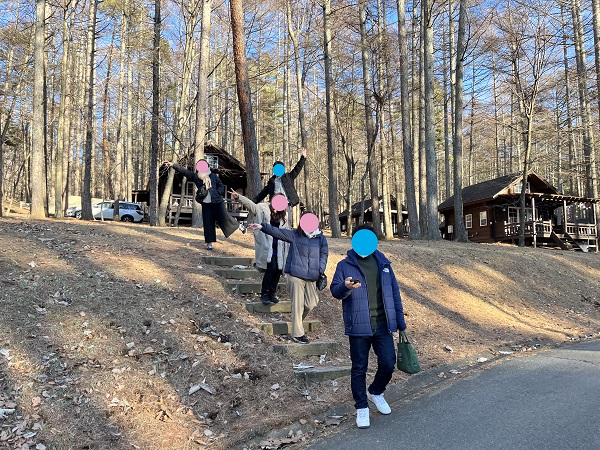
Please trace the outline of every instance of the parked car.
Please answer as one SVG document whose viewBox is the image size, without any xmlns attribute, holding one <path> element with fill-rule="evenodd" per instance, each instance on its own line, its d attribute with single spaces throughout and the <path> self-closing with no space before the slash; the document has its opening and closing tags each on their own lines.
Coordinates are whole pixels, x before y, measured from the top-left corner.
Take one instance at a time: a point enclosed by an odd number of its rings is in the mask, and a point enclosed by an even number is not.
<svg viewBox="0 0 600 450">
<path fill-rule="evenodd" d="M 130 222 L 141 222 L 144 217 L 144 212 L 140 204 L 129 202 L 119 202 L 119 213 L 121 221 Z M 113 220 L 114 212 L 114 200 L 106 200 L 92 205 L 92 214 L 95 219 Z M 71 215 L 81 220 L 81 206 L 70 208 L 69 209 L 73 211 L 67 212 L 67 215 L 73 214 Z"/>
<path fill-rule="evenodd" d="M 65 216 L 70 217 L 75 217 L 77 212 L 81 210 L 81 206 L 74 206 L 67 208 L 65 211 Z"/>
</svg>

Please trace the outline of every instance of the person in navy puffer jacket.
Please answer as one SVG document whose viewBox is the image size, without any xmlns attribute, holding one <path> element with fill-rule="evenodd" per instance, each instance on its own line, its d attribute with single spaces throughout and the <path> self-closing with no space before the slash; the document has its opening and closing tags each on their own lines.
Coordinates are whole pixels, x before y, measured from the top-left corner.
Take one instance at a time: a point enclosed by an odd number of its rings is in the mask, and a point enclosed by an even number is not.
<svg viewBox="0 0 600 450">
<path fill-rule="evenodd" d="M 319 299 L 316 284 L 317 279 L 325 272 L 328 256 L 328 244 L 320 229 L 315 226 L 316 229 L 302 230 L 303 218 L 313 216 L 315 220 L 319 220 L 311 213 L 307 213 L 301 218 L 300 225 L 296 230 L 288 230 L 274 227 L 266 223 L 248 225 L 249 230 L 260 231 L 277 239 L 290 243 L 284 271 L 288 276 L 288 289 L 292 306 L 292 339 L 301 344 L 308 344 L 309 342 L 304 330 L 303 321 L 318 303 Z"/>
<path fill-rule="evenodd" d="M 392 376 L 396 361 L 395 345 L 392 333 L 406 329 L 402 303 L 398 284 L 390 263 L 383 253 L 377 250 L 377 237 L 371 228 L 363 226 L 356 229 L 353 235 L 353 249 L 349 250 L 346 257 L 338 263 L 330 287 L 333 297 L 342 300 L 343 317 L 345 326 L 345 334 L 349 337 L 351 364 L 351 388 L 357 411 L 357 424 L 359 428 L 366 428 L 370 426 L 368 401 L 372 401 L 381 414 L 390 414 L 391 410 L 384 398 L 383 393 Z M 378 368 L 374 378 L 367 391 L 366 381 L 369 353 L 372 347 L 377 356 Z"/>
</svg>

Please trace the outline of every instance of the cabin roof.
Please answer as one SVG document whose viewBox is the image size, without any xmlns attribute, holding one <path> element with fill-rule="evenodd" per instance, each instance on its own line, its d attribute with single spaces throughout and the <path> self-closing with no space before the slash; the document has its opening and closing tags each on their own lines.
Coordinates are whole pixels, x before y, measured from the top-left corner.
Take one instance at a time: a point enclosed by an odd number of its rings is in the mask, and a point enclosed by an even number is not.
<svg viewBox="0 0 600 450">
<path fill-rule="evenodd" d="M 511 187 L 522 181 L 522 174 L 516 173 L 507 175 L 465 187 L 462 191 L 463 204 L 475 203 L 496 198 L 503 195 L 509 195 Z M 541 194 L 560 195 L 556 189 L 540 176 L 534 172 L 530 172 L 527 178 L 532 186 L 532 190 Z M 439 211 L 454 209 L 454 196 L 451 196 L 438 206 Z"/>
</svg>

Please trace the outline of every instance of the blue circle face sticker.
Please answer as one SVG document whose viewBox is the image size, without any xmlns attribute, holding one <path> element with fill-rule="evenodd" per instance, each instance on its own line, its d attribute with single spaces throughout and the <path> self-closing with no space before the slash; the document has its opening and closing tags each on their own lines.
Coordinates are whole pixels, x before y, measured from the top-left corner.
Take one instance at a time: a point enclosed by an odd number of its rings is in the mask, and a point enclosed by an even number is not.
<svg viewBox="0 0 600 450">
<path fill-rule="evenodd" d="M 276 176 L 281 177 L 285 172 L 285 168 L 283 164 L 277 163 L 273 168 L 273 174 Z"/>
<path fill-rule="evenodd" d="M 360 256 L 365 257 L 373 253 L 377 249 L 378 245 L 378 239 L 376 235 L 373 231 L 366 229 L 362 229 L 356 232 L 352 238 L 352 247 L 355 252 Z"/>
</svg>

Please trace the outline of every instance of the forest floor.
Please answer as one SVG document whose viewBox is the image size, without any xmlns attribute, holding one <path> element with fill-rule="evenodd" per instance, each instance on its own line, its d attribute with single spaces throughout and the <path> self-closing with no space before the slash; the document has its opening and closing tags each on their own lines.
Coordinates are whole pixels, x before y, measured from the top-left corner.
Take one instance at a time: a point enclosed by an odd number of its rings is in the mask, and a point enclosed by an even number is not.
<svg viewBox="0 0 600 450">
<path fill-rule="evenodd" d="M 189 228 L 156 228 L 143 224 L 28 219 L 26 212 L 15 207 L 0 222 L 0 448 L 46 449 L 227 449 L 258 440 L 269 431 L 297 424 L 305 428 L 300 440 L 311 440 L 311 432 L 326 425 L 314 419 L 336 404 L 352 403 L 348 377 L 307 385 L 293 375 L 294 358 L 272 352 L 273 343 L 289 342 L 289 336 L 268 336 L 256 328 L 262 318 L 248 313 L 241 303 L 249 300 L 226 290 L 211 267 L 199 261 L 206 252 L 201 231 Z M 555 250 L 446 242 L 394 240 L 380 242 L 379 248 L 390 258 L 401 287 L 409 335 L 419 352 L 423 369 L 433 369 L 485 351 L 536 349 L 535 343 L 556 344 L 598 337 L 600 330 L 600 255 Z M 308 335 L 311 340 L 334 340 L 342 344 L 339 353 L 303 362 L 349 365 L 347 341 L 343 334 L 340 303 L 325 289 L 311 318 L 321 320 L 320 329 Z M 253 235 L 236 232 L 229 240 L 218 239 L 213 255 L 253 256 Z M 329 239 L 328 279 L 350 246 L 350 239 Z M 392 383 L 402 384 L 409 376 L 395 371 Z M 276 313 L 272 319 L 289 319 L 289 315 Z"/>
</svg>

